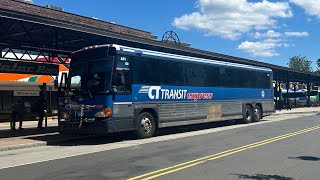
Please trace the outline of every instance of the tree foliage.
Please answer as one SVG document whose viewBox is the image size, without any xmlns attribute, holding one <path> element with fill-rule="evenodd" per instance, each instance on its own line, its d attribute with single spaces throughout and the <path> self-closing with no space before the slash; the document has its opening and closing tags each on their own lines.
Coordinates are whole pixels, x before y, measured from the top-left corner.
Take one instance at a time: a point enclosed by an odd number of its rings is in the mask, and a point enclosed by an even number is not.
<svg viewBox="0 0 320 180">
<path fill-rule="evenodd" d="M 317 71 L 316 69 L 315 73 L 320 74 L 320 58 L 319 58 L 316 63 L 317 65 Z"/>
<path fill-rule="evenodd" d="M 290 68 L 304 71 L 311 72 L 312 72 L 312 68 L 311 63 L 312 65 L 312 61 L 308 60 L 305 56 L 298 55 L 300 56 L 294 56 L 289 58 L 289 62 L 288 64 Z M 318 60 L 319 61 L 319 65 L 320 65 L 320 61 Z"/>
</svg>

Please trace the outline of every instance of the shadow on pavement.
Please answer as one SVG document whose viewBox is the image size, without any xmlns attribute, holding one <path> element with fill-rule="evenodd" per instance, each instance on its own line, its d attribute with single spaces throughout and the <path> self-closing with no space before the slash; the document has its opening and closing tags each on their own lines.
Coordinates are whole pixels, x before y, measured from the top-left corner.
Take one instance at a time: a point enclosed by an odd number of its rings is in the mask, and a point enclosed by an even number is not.
<svg viewBox="0 0 320 180">
<path fill-rule="evenodd" d="M 66 134 L 68 135 L 53 134 L 34 136 L 28 137 L 26 138 L 41 141 L 46 141 L 48 145 L 59 146 L 70 146 L 93 145 L 100 145 L 112 143 L 120 142 L 124 141 L 137 140 L 136 135 L 132 132 L 123 132 L 119 133 L 114 133 L 103 135 L 93 135 L 89 136 L 85 135 Z M 175 127 L 162 128 L 157 132 L 157 137 L 161 136 L 170 135 L 189 132 L 202 130 L 230 126 L 238 124 L 236 120 L 230 120 L 228 121 L 222 121 L 209 123 L 190 125 Z M 264 121 L 266 120 L 261 120 Z"/>
<path fill-rule="evenodd" d="M 312 156 L 301 156 L 297 157 L 287 157 L 290 159 L 302 160 L 311 161 L 320 161 L 320 158 Z"/>
<path fill-rule="evenodd" d="M 173 134 L 183 133 L 188 132 L 202 130 L 214 128 L 223 127 L 227 126 L 236 125 L 237 124 L 235 120 L 231 120 L 229 121 L 223 121 L 208 123 L 191 125 L 176 127 L 172 127 L 160 129 L 158 136 L 168 135 Z"/>
<path fill-rule="evenodd" d="M 238 176 L 239 179 L 246 179 L 261 180 L 293 180 L 293 178 L 289 177 L 282 176 L 276 175 L 270 175 L 258 174 L 252 175 L 238 174 L 233 174 L 237 176 Z"/>
<path fill-rule="evenodd" d="M 21 131 L 18 130 L 14 131 L 8 130 L 4 130 L 0 131 L 0 138 L 8 138 L 13 137 L 28 136 L 40 134 L 49 133 L 57 132 L 58 128 L 56 127 L 48 127 L 48 128 L 41 130 L 40 130 L 36 128 L 26 128 Z"/>
<path fill-rule="evenodd" d="M 23 138 L 25 139 L 29 139 L 38 141 L 47 142 L 47 145 L 50 145 L 62 143 L 64 142 L 73 140 L 78 139 L 84 138 L 84 136 L 74 135 L 62 135 L 58 133 L 52 133 L 50 134 L 44 134 L 36 135 Z M 87 137 L 86 135 L 85 137 Z"/>
<path fill-rule="evenodd" d="M 71 146 L 92 145 L 99 145 L 112 143 L 124 141 L 136 140 L 137 138 L 133 132 L 122 132 L 120 133 L 116 133 L 98 136 L 84 136 L 86 137 L 77 136 L 81 138 L 79 139 L 74 139 L 69 141 L 57 142 L 48 142 L 48 145 L 63 146 Z M 168 135 L 188 132 L 208 129 L 220 127 L 225 126 L 229 126 L 237 124 L 236 121 L 232 120 L 231 121 L 227 121 L 215 122 L 203 124 L 192 125 L 177 127 L 164 128 L 160 129 L 157 136 L 163 136 Z M 54 135 L 46 135 L 48 136 L 31 137 L 27 137 L 31 139 L 42 140 L 46 140 L 52 136 L 54 137 Z"/>
</svg>

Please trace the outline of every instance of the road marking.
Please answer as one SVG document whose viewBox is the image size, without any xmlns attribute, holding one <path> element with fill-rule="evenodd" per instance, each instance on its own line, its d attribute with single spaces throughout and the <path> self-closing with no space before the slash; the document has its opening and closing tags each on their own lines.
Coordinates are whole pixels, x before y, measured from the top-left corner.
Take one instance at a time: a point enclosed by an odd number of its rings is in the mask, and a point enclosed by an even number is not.
<svg viewBox="0 0 320 180">
<path fill-rule="evenodd" d="M 294 132 L 278 136 L 261 141 L 253 143 L 222 152 L 210 155 L 204 157 L 189 161 L 179 164 L 165 168 L 154 171 L 144 174 L 131 178 L 127 179 L 130 180 L 134 180 L 139 179 L 148 180 L 156 178 L 165 175 L 182 170 L 188 168 L 214 160 L 227 156 L 240 152 L 251 149 L 268 144 L 274 142 L 278 141 L 291 137 L 306 133 L 315 130 L 320 129 L 320 125 L 309 128 L 303 129 L 299 131 Z"/>
</svg>

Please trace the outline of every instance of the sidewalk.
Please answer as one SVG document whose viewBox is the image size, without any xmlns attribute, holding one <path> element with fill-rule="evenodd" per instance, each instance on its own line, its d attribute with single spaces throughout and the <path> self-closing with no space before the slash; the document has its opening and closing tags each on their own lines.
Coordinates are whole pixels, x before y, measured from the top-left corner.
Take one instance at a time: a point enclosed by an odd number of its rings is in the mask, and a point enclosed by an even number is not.
<svg viewBox="0 0 320 180">
<path fill-rule="evenodd" d="M 23 122 L 23 130 L 21 131 L 15 130 L 17 131 L 11 131 L 9 122 L 4 123 L 0 123 L 0 152 L 3 151 L 18 149 L 31 147 L 42 146 L 71 139 L 80 138 L 79 136 L 75 136 L 69 135 L 70 136 L 62 135 L 58 134 L 58 124 L 56 119 L 48 118 L 48 127 L 40 131 L 37 127 L 37 121 L 29 121 Z M 19 122 L 15 125 L 18 126 Z"/>
<path fill-rule="evenodd" d="M 294 114 L 307 113 L 319 113 L 320 115 L 320 107 L 303 107 L 301 108 L 293 108 L 292 110 L 288 110 L 284 109 L 280 111 L 278 109 L 274 115 L 290 114 Z"/>
<path fill-rule="evenodd" d="M 34 128 L 38 127 L 37 126 L 38 121 L 24 121 L 22 127 L 25 129 Z M 1 131 L 6 130 L 10 130 L 10 122 L 4 122 L 0 123 L 0 134 L 1 132 Z M 47 125 L 49 127 L 55 127 L 59 124 L 58 123 L 56 119 L 48 118 Z M 20 127 L 19 126 L 19 122 L 16 122 L 16 128 Z M 43 121 L 43 128 L 45 125 L 45 121 Z"/>
</svg>

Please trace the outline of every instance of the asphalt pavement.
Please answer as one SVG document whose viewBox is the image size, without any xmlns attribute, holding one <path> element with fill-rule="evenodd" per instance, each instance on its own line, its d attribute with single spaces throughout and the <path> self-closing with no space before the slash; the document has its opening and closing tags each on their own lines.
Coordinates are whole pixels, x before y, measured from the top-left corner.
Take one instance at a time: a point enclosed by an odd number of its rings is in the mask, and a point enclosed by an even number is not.
<svg viewBox="0 0 320 180">
<path fill-rule="evenodd" d="M 175 128 L 164 130 L 160 136 L 144 140 L 136 140 L 129 138 L 117 137 L 96 137 L 45 147 L 39 147 L 0 153 L 0 179 L 77 179 L 212 179 L 278 179 L 282 180 L 301 179 L 320 179 L 320 153 L 320 114 L 294 118 L 293 114 L 286 114 L 287 119 L 280 119 L 279 115 L 273 116 L 260 123 L 255 123 L 248 125 L 235 125 L 231 122 L 226 124 L 214 123 L 209 125 L 181 127 L 177 132 Z"/>
</svg>

